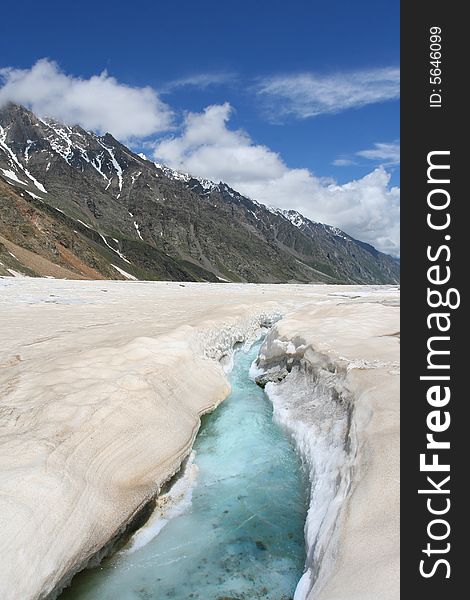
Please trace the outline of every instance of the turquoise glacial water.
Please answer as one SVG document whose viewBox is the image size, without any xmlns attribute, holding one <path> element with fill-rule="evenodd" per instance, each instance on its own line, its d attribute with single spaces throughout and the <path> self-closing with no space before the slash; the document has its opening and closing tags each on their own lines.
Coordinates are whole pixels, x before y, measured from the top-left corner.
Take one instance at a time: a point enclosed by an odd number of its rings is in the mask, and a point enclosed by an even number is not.
<svg viewBox="0 0 470 600">
<path fill-rule="evenodd" d="M 248 376 L 249 367 L 257 354 L 258 344 L 248 352 L 238 351 L 231 376 L 232 394 L 211 414 L 205 416 L 194 447 L 197 475 L 192 492 L 192 500 L 145 545 L 132 552 L 124 550 L 103 562 L 99 567 L 83 572 L 74 579 L 71 587 L 63 593 L 60 600 L 186 600 L 190 599 L 213 600 L 255 599 L 286 600 L 293 598 L 295 587 L 303 572 L 305 553 L 303 529 L 307 510 L 307 485 L 299 459 L 290 442 L 273 421 L 271 404 L 262 391 Z"/>
</svg>

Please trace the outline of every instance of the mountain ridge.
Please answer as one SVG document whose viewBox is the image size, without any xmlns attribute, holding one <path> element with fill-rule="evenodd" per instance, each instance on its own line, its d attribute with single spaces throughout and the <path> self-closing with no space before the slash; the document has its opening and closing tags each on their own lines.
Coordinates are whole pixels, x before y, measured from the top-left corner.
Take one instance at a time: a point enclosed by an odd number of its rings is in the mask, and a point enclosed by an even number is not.
<svg viewBox="0 0 470 600">
<path fill-rule="evenodd" d="M 365 243 L 358 241 L 337 228 L 314 222 L 297 212 L 268 207 L 241 194 L 223 182 L 217 183 L 177 171 L 136 154 L 108 133 L 102 136 L 47 118 L 41 119 L 22 106 L 8 104 L 0 108 L 0 199 L 2 206 L 0 221 L 0 275 L 19 273 L 44 276 L 46 270 L 13 260 L 8 245 L 13 244 L 67 270 L 72 278 L 167 279 L 183 281 L 228 281 L 274 283 L 290 282 L 351 283 L 399 283 L 399 262 Z"/>
</svg>

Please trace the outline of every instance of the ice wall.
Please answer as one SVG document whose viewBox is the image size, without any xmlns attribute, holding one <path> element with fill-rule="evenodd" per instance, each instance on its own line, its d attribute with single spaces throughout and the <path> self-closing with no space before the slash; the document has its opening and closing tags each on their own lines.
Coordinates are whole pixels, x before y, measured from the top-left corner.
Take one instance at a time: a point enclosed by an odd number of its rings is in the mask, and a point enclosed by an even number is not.
<svg viewBox="0 0 470 600">
<path fill-rule="evenodd" d="M 297 586 L 294 600 L 397 600 L 399 596 L 399 500 L 398 485 L 399 465 L 398 340 L 396 331 L 398 311 L 375 303 L 355 305 L 325 306 L 306 309 L 285 317 L 269 332 L 250 373 L 265 390 L 273 405 L 275 419 L 290 435 L 302 459 L 310 481 L 310 502 L 305 528 L 307 554 L 305 572 Z"/>
<path fill-rule="evenodd" d="M 306 570 L 296 589 L 295 600 L 305 600 L 320 577 L 327 577 L 333 563 L 341 510 L 350 488 L 356 445 L 351 416 L 353 408 L 348 391 L 343 385 L 345 365 L 331 363 L 326 356 L 316 353 L 301 339 L 283 340 L 278 337 L 278 331 L 274 329 L 268 334 L 252 373 L 259 381 L 284 375 L 280 382 L 267 381 L 265 391 L 273 404 L 274 418 L 291 436 L 307 471 L 310 483 L 310 503 L 305 528 L 305 537 L 307 549 Z"/>
</svg>

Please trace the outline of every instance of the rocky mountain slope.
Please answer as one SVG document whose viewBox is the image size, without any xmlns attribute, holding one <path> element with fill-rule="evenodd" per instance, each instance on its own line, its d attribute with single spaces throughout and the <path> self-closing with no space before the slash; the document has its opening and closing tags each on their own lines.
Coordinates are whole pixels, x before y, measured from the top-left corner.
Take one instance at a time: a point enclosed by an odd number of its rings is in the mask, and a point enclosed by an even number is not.
<svg viewBox="0 0 470 600">
<path fill-rule="evenodd" d="M 98 136 L 77 126 L 70 127 L 51 119 L 41 119 L 20 105 L 9 104 L 0 108 L 0 275 L 20 274 L 74 278 L 84 278 L 260 282 L 393 283 L 399 281 L 399 265 L 396 260 L 330 226 L 313 222 L 296 212 L 271 209 L 243 196 L 224 183 L 216 183 L 177 172 L 134 153 L 110 135 Z"/>
</svg>

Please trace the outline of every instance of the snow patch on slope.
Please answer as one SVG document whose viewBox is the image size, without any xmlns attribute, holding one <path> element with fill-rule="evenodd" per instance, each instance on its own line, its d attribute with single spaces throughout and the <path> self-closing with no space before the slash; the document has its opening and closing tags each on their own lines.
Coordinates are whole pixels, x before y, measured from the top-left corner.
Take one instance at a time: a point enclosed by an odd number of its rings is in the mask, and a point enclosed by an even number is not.
<svg viewBox="0 0 470 600">
<path fill-rule="evenodd" d="M 132 280 L 137 281 L 137 278 L 119 267 L 111 263 L 111 266 L 115 269 L 128 280 Z"/>
<path fill-rule="evenodd" d="M 143 241 L 144 241 L 141 234 L 138 223 L 135 220 L 134 222 L 134 226 L 140 239 Z"/>
<path fill-rule="evenodd" d="M 103 234 L 99 233 L 100 236 L 108 248 L 112 250 L 115 253 L 123 260 L 128 263 L 131 264 L 131 263 L 119 250 L 112 247 L 108 242 L 106 238 Z M 118 243 L 118 241 L 114 238 L 112 239 Z"/>
<path fill-rule="evenodd" d="M 14 171 L 1 168 L 0 170 L 1 170 L 6 177 L 13 181 L 22 185 L 28 185 L 27 183 L 22 181 L 19 179 Z"/>
<path fill-rule="evenodd" d="M 112 149 L 104 144 L 100 141 L 99 140 L 100 145 L 107 151 L 110 156 L 112 164 L 116 172 L 118 179 L 120 193 L 122 190 L 123 180 L 122 173 L 122 169 L 120 165 L 116 159 L 114 153 Z"/>
<path fill-rule="evenodd" d="M 22 164 L 16 155 L 6 143 L 6 138 L 7 132 L 0 124 L 0 146 L 6 154 L 12 167 L 18 171 L 18 169 L 22 171 L 33 183 L 41 192 L 46 193 L 48 192 L 41 183 L 37 181 L 34 177 Z"/>
</svg>

